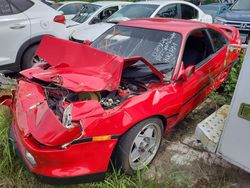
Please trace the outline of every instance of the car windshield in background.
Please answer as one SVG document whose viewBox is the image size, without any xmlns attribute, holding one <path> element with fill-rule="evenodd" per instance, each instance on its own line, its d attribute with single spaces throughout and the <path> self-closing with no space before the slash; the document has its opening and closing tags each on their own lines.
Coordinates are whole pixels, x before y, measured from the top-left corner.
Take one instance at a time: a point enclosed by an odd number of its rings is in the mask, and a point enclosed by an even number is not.
<svg viewBox="0 0 250 188">
<path fill-rule="evenodd" d="M 140 56 L 144 58 L 153 65 L 160 71 L 165 74 L 167 79 L 170 80 L 176 63 L 177 61 L 182 38 L 180 34 L 175 32 L 163 31 L 150 29 L 121 26 L 116 25 L 107 31 L 94 41 L 91 46 L 106 52 L 118 55 L 124 57 L 128 58 L 129 57 Z M 145 63 L 140 62 L 135 65 L 138 68 L 145 66 Z"/>
<path fill-rule="evenodd" d="M 231 10 L 236 10 L 234 11 L 241 10 L 246 10 L 250 11 L 250 0 L 241 0 L 237 1 L 232 7 Z"/>
<path fill-rule="evenodd" d="M 215 14 L 219 13 L 219 7 L 214 6 L 202 5 L 200 7 L 206 14 L 213 15 L 217 15 Z"/>
<path fill-rule="evenodd" d="M 57 9 L 64 4 L 60 3 L 56 3 L 49 6 L 53 7 L 52 8 L 56 10 Z"/>
<path fill-rule="evenodd" d="M 115 22 L 124 21 L 132 19 L 141 18 L 145 18 L 150 17 L 159 6 L 160 5 L 144 4 L 130 4 L 132 5 L 127 5 L 123 8 L 115 13 L 109 18 L 108 17 L 107 22 Z"/>
<path fill-rule="evenodd" d="M 101 6 L 93 4 L 85 4 L 87 5 L 83 5 L 83 7 L 81 9 L 72 20 L 78 23 L 83 23 L 95 12 L 100 8 L 101 8 Z"/>
<path fill-rule="evenodd" d="M 219 9 L 220 8 L 215 6 L 201 5 L 200 8 L 204 11 L 212 11 L 217 12 Z"/>
</svg>

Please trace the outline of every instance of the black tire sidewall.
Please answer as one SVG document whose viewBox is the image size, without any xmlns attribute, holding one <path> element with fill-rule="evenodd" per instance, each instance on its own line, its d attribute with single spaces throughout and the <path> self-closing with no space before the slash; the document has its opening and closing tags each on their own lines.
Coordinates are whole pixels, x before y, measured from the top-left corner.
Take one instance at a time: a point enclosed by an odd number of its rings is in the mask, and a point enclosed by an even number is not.
<svg viewBox="0 0 250 188">
<path fill-rule="evenodd" d="M 24 70 L 32 67 L 33 63 L 32 65 L 32 60 L 35 54 L 36 50 L 38 46 L 39 45 L 32 45 L 34 46 L 30 46 L 25 52 L 22 58 L 22 61 L 21 66 L 22 70 Z"/>
</svg>

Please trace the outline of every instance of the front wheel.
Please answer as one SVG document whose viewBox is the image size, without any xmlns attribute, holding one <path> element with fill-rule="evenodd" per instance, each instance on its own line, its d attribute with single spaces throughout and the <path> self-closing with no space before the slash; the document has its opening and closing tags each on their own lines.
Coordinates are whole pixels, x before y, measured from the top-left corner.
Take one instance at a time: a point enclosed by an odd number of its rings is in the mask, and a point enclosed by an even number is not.
<svg viewBox="0 0 250 188">
<path fill-rule="evenodd" d="M 154 118 L 147 119 L 137 124 L 132 128 L 123 136 L 118 144 L 117 148 L 116 159 L 117 163 L 125 172 L 132 175 L 134 171 L 144 169 L 154 158 L 159 148 L 161 142 L 163 131 L 163 125 L 162 121 L 158 118 L 154 117 Z"/>
</svg>

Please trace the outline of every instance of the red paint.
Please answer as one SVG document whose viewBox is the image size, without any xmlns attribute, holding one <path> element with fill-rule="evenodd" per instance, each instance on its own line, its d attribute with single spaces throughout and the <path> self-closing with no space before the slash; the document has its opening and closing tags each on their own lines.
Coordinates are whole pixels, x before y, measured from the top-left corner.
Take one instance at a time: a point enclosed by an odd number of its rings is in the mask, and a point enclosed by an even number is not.
<svg viewBox="0 0 250 188">
<path fill-rule="evenodd" d="M 176 68 L 171 82 L 164 82 L 162 73 L 141 57 L 127 59 L 97 50 L 85 45 L 48 37 L 44 38 L 36 53 L 52 66 L 45 71 L 40 66 L 21 72 L 27 79 L 20 80 L 13 106 L 14 118 L 13 127 L 18 146 L 23 156 L 25 149 L 34 155 L 38 166 L 33 167 L 26 161 L 31 171 L 45 176 L 58 177 L 69 177 L 107 171 L 109 160 L 118 139 L 96 142 L 89 142 L 71 145 L 64 149 L 59 147 L 81 136 L 79 121 L 81 121 L 85 132 L 83 138 L 106 135 L 122 135 L 138 122 L 153 116 L 160 116 L 165 119 L 166 127 L 166 133 L 200 103 L 209 93 L 222 84 L 228 74 L 233 62 L 240 55 L 230 51 L 225 65 L 227 45 L 215 56 L 202 66 L 195 70 L 189 79 L 177 80 L 185 72 L 182 63 L 182 54 L 186 39 L 191 31 L 205 27 L 212 28 L 225 35 L 228 39 L 230 44 L 239 44 L 239 36 L 238 31 L 231 28 L 232 35 L 216 26 L 197 22 L 161 19 L 144 19 L 122 22 L 121 25 L 150 28 L 154 29 L 176 31 L 182 34 L 182 44 Z M 40 85 L 31 81 L 32 77 L 49 82 L 56 79 L 56 75 L 60 74 L 62 79 L 62 86 L 76 92 L 85 91 L 113 90 L 119 87 L 122 69 L 132 64 L 140 58 L 162 81 L 156 83 L 147 84 L 147 92 L 129 98 L 119 105 L 109 110 L 104 110 L 98 101 L 74 102 L 72 114 L 75 127 L 69 129 L 65 128 L 55 116 L 48 106 L 44 92 Z M 40 104 L 34 108 L 29 109 L 36 104 Z"/>
</svg>

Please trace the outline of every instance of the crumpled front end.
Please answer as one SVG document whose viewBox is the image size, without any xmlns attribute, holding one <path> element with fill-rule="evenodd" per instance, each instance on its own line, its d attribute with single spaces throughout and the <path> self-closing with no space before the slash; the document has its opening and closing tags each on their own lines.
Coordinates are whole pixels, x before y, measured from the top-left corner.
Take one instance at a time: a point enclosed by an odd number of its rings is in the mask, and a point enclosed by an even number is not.
<svg viewBox="0 0 250 188">
<path fill-rule="evenodd" d="M 49 106 L 44 90 L 40 85 L 26 81 L 21 80 L 18 85 L 14 100 L 13 109 L 14 120 L 12 126 L 13 136 L 22 157 L 31 171 L 43 177 L 58 178 L 62 178 L 63 181 L 65 178 L 83 176 L 83 175 L 98 174 L 102 175 L 103 172 L 106 172 L 112 151 L 118 139 L 111 139 L 99 142 L 92 142 L 92 140 L 86 139 L 66 147 L 63 147 L 63 145 L 71 142 L 81 137 L 84 137 L 84 130 L 78 119 L 77 121 L 72 120 L 72 127 L 65 127 L 53 111 Z M 75 106 L 79 109 L 79 104 Z"/>
<path fill-rule="evenodd" d="M 23 158 L 31 171 L 43 176 L 57 178 L 75 177 L 106 172 L 112 152 L 118 140 L 119 135 L 125 132 L 128 126 L 132 125 L 131 116 L 122 109 L 122 105 L 128 103 L 127 107 L 131 109 L 134 104 L 139 104 L 141 100 L 133 101 L 132 98 L 137 97 L 148 91 L 149 83 L 145 84 L 135 80 L 127 79 L 122 77 L 123 71 L 137 62 L 142 62 L 155 75 L 159 82 L 163 82 L 163 75 L 153 66 L 142 57 L 134 57 L 126 59 L 115 55 L 106 53 L 85 45 L 49 37 L 45 37 L 42 41 L 36 53 L 39 57 L 40 63 L 35 67 L 21 72 L 22 78 L 19 80 L 13 103 L 13 109 L 14 119 L 12 128 L 14 139 Z M 58 47 L 49 49 L 54 46 Z"/>
</svg>

